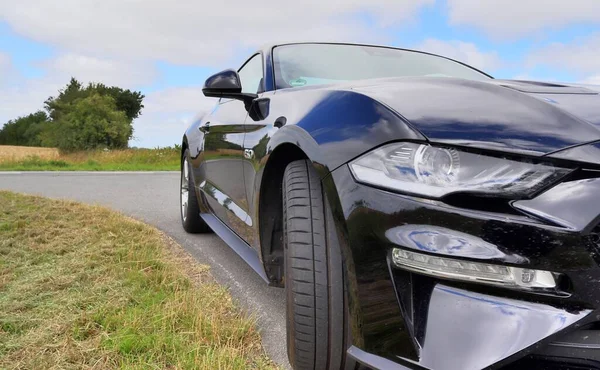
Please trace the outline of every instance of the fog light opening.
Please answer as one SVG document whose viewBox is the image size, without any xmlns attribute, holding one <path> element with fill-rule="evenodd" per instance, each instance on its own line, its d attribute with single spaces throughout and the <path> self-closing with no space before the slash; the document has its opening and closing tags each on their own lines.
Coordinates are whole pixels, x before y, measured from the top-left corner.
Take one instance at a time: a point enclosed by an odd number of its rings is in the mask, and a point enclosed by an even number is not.
<svg viewBox="0 0 600 370">
<path fill-rule="evenodd" d="M 429 276 L 461 281 L 466 281 L 513 288 L 553 290 L 557 288 L 556 274 L 548 271 L 537 270 L 477 262 L 467 261 L 444 257 L 430 255 L 406 250 L 395 247 L 392 251 L 392 262 L 396 267 Z"/>
</svg>

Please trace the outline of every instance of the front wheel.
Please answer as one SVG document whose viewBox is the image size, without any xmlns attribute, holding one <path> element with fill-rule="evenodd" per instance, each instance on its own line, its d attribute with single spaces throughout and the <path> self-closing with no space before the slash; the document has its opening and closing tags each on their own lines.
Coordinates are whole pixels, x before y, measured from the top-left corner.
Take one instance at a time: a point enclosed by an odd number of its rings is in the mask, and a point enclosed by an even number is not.
<svg viewBox="0 0 600 370">
<path fill-rule="evenodd" d="M 200 216 L 200 213 L 193 180 L 191 174 L 191 166 L 188 159 L 188 150 L 186 149 L 182 158 L 180 182 L 180 210 L 182 225 L 185 230 L 190 233 L 206 233 L 212 231 Z"/>
<path fill-rule="evenodd" d="M 325 220 L 327 211 L 320 180 L 310 161 L 301 160 L 290 163 L 286 168 L 283 181 L 283 236 L 285 259 L 285 279 L 287 318 L 287 339 L 288 357 L 293 368 L 297 370 L 336 369 L 343 368 L 345 354 L 344 341 L 344 326 L 345 328 L 342 276 L 342 264 L 337 247 L 328 243 Z"/>
</svg>

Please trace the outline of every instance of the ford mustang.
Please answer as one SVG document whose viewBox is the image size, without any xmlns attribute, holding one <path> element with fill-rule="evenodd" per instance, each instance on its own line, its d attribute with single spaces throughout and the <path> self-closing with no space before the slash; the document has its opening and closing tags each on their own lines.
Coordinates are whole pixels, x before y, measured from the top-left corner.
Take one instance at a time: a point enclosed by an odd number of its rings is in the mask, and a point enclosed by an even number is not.
<svg viewBox="0 0 600 370">
<path fill-rule="evenodd" d="M 600 369 L 600 98 L 598 92 L 582 86 L 498 79 L 460 62 L 428 53 L 388 47 L 329 43 L 298 43 L 267 46 L 253 54 L 238 70 L 225 70 L 206 79 L 203 95 L 219 99 L 214 109 L 189 127 L 182 140 L 181 173 L 181 221 L 187 232 L 215 232 L 270 285 L 286 289 L 288 358 L 295 369 L 546 369 Z"/>
</svg>

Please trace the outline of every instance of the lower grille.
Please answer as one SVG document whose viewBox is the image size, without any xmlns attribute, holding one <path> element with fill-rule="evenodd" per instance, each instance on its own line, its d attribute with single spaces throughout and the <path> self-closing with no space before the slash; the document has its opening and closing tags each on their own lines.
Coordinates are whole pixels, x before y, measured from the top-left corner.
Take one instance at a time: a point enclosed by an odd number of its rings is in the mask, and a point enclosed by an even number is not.
<svg viewBox="0 0 600 370">
<path fill-rule="evenodd" d="M 556 339 L 556 340 L 537 350 L 531 355 L 515 362 L 507 366 L 504 370 L 517 370 L 521 369 L 542 370 L 561 370 L 600 369 L 600 323 L 594 323 L 586 327 L 564 335 Z"/>
<path fill-rule="evenodd" d="M 502 370 L 593 370 L 600 369 L 600 363 L 594 361 L 584 360 L 579 360 L 560 358 L 543 358 L 536 356 L 530 356 L 525 358 L 524 358 L 502 368 Z"/>
</svg>

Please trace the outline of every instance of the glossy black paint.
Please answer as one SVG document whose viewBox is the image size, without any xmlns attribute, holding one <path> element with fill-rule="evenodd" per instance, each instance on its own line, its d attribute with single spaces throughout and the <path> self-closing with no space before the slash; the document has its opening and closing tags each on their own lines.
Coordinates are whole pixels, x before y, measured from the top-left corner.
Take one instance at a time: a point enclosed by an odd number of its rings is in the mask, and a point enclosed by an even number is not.
<svg viewBox="0 0 600 370">
<path fill-rule="evenodd" d="M 600 95 L 582 87 L 514 81 L 477 82 L 447 78 L 403 78 L 364 81 L 332 85 L 275 90 L 271 46 L 262 50 L 264 66 L 264 91 L 249 103 L 248 98 L 223 99 L 212 112 L 190 126 L 183 139 L 183 147 L 189 147 L 194 178 L 203 212 L 213 214 L 252 249 L 243 249 L 242 257 L 254 266 L 260 261 L 270 282 L 278 285 L 280 232 L 275 211 L 280 203 L 280 188 L 272 184 L 280 166 L 301 157 L 310 158 L 321 177 L 334 224 L 336 242 L 341 246 L 345 270 L 353 348 L 347 353 L 365 365 L 396 363 L 409 368 L 460 369 L 497 368 L 534 352 L 548 341 L 600 317 L 600 250 L 595 229 L 600 215 L 600 183 L 592 173 L 600 168 Z M 504 152 L 588 169 L 532 199 L 508 203 L 499 208 L 495 202 L 479 199 L 433 201 L 371 188 L 355 182 L 346 164 L 362 154 L 385 143 L 402 140 L 438 143 L 472 148 L 477 151 Z M 480 260 L 557 272 L 565 275 L 560 284 L 569 297 L 524 293 L 498 288 L 439 280 L 399 270 L 389 264 L 389 253 L 394 246 L 422 250 L 423 244 L 428 246 L 426 253 L 437 253 L 461 259 Z"/>
<path fill-rule="evenodd" d="M 350 305 L 354 343 L 364 351 L 408 365 L 413 360 L 427 368 L 442 369 L 478 369 L 494 364 L 517 352 L 522 356 L 535 349 L 529 347 L 551 339 L 572 324 L 595 320 L 600 306 L 600 272 L 596 250 L 590 234 L 548 224 L 522 214 L 489 213 L 451 206 L 442 202 L 410 197 L 368 187 L 355 182 L 346 165 L 332 172 L 324 181 L 330 204 L 337 219 L 339 237 L 346 241 L 344 250 L 349 279 Z M 388 263 L 390 249 L 396 246 L 451 256 L 455 258 L 493 262 L 564 273 L 567 279 L 562 282 L 570 297 L 543 296 L 495 288 L 433 279 L 393 268 Z M 416 230 L 420 233 L 417 244 L 410 234 Z M 590 182 L 598 193 L 600 184 Z"/>
<path fill-rule="evenodd" d="M 247 225 L 247 216 L 248 208 L 244 186 L 244 175 L 242 167 L 243 149 L 243 144 L 245 132 L 243 122 L 247 115 L 243 102 L 236 100 L 222 100 L 210 115 L 210 121 L 206 120 L 198 129 L 209 125 L 209 129 L 203 131 L 203 148 L 198 158 L 191 160 L 195 182 L 204 195 L 207 203 L 218 218 L 237 233 L 243 235 Z"/>
<path fill-rule="evenodd" d="M 570 88 L 560 86 L 544 89 L 545 94 L 525 93 L 501 85 L 506 82 L 480 82 L 438 77 L 394 79 L 380 82 L 371 86 L 355 87 L 356 91 L 366 94 L 382 102 L 401 114 L 414 127 L 422 132 L 430 141 L 503 151 L 535 154 L 545 154 L 576 145 L 600 139 L 600 119 L 597 115 L 597 110 L 600 103 L 600 96 L 594 92 L 583 94 L 568 95 Z M 526 85 L 523 81 L 519 86 Z"/>
</svg>

